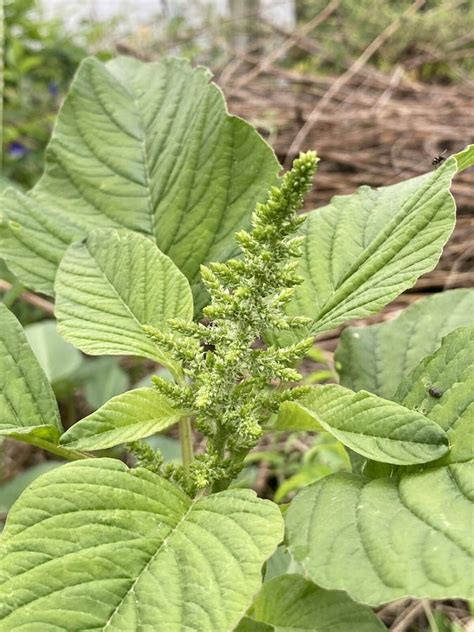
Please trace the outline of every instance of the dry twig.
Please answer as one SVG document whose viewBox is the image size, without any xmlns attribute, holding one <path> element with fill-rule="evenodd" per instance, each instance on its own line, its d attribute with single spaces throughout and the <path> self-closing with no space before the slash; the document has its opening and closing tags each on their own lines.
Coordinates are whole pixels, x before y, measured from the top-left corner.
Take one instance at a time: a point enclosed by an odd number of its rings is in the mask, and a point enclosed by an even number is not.
<svg viewBox="0 0 474 632">
<path fill-rule="evenodd" d="M 235 84 L 235 89 L 237 90 L 248 84 L 271 66 L 276 60 L 280 58 L 304 37 L 322 23 L 336 10 L 339 5 L 339 0 L 331 0 L 324 10 L 298 30 L 294 31 L 290 37 L 280 46 L 274 49 L 268 56 L 263 58 L 252 70 L 241 77 Z"/>
<path fill-rule="evenodd" d="M 20 294 L 19 299 L 45 312 L 49 315 L 54 316 L 54 305 L 48 301 L 28 291 L 25 291 Z M 0 291 L 6 292 L 13 286 L 8 282 L 0 279 Z"/>
<path fill-rule="evenodd" d="M 287 162 L 292 161 L 292 157 L 298 153 L 309 133 L 319 118 L 321 112 L 342 87 L 348 83 L 362 68 L 382 45 L 399 29 L 403 21 L 403 19 L 415 12 L 425 4 L 426 0 L 417 0 L 399 17 L 395 20 L 378 35 L 344 74 L 341 75 L 332 85 L 310 114 L 305 123 L 299 131 L 290 147 L 288 151 Z"/>
</svg>

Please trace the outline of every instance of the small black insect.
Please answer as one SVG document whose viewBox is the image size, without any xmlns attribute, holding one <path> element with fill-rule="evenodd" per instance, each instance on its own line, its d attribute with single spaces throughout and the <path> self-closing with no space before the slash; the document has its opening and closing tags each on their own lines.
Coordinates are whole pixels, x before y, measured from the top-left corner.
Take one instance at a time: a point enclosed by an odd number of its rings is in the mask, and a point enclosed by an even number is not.
<svg viewBox="0 0 474 632">
<path fill-rule="evenodd" d="M 431 396 L 436 398 L 440 398 L 443 394 L 443 392 L 440 388 L 436 387 L 430 387 L 428 391 Z"/>
<path fill-rule="evenodd" d="M 446 154 L 447 150 L 448 149 L 444 149 L 441 153 L 435 156 L 432 160 L 432 165 L 434 165 L 436 166 L 442 163 L 445 159 L 444 154 Z"/>
</svg>

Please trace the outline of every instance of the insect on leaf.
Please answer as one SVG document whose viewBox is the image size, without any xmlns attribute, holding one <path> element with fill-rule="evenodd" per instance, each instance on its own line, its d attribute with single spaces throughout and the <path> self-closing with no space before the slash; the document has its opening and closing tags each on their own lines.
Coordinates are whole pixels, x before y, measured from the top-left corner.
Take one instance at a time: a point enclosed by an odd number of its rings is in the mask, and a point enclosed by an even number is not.
<svg viewBox="0 0 474 632">
<path fill-rule="evenodd" d="M 474 164 L 474 145 L 449 158 L 436 170 L 421 176 L 379 189 L 362 187 L 353 195 L 335 197 L 329 205 L 311 212 L 301 229 L 306 241 L 299 272 L 305 280 L 297 289 L 289 309 L 290 315 L 311 317 L 314 323 L 309 329 L 311 333 L 317 334 L 334 328 L 347 320 L 364 317 L 374 314 L 406 289 L 414 285 L 420 275 L 433 269 L 440 257 L 442 250 L 454 227 L 455 217 L 455 203 L 450 191 L 451 182 L 456 173 Z"/>
<path fill-rule="evenodd" d="M 363 389 L 391 400 L 403 377 L 413 370 L 422 359 L 435 351 L 439 346 L 444 336 L 461 326 L 474 323 L 474 289 L 456 289 L 447 291 L 419 300 L 402 312 L 400 316 L 390 321 L 365 327 L 350 327 L 344 330 L 335 358 L 342 385 L 357 391 Z"/>
</svg>

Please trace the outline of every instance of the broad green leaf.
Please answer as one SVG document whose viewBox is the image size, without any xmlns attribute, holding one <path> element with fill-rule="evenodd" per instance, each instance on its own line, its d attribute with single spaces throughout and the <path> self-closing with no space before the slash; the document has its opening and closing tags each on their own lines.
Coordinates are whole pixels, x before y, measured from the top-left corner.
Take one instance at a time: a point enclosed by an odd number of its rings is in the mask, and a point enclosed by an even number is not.
<svg viewBox="0 0 474 632">
<path fill-rule="evenodd" d="M 153 385 L 152 377 L 156 375 L 170 382 L 174 382 L 174 378 L 171 372 L 165 367 L 157 367 L 153 373 L 149 373 L 141 378 L 138 382 L 133 385 L 133 388 L 150 387 Z"/>
<path fill-rule="evenodd" d="M 0 513 L 6 513 L 24 490 L 29 485 L 40 475 L 53 469 L 62 464 L 57 461 L 48 460 L 34 465 L 16 476 L 12 479 L 0 484 Z"/>
<path fill-rule="evenodd" d="M 51 320 L 46 320 L 30 325 L 24 329 L 29 344 L 38 360 L 50 383 L 54 385 L 71 377 L 77 370 L 83 362 L 80 352 L 62 338 L 58 333 L 55 321 Z"/>
<path fill-rule="evenodd" d="M 288 542 L 294 557 L 301 562 L 312 579 L 324 587 L 347 590 L 354 599 L 367 603 L 375 604 L 406 596 L 435 599 L 460 597 L 471 598 L 474 594 L 474 577 L 465 570 L 472 567 L 474 552 L 472 529 L 474 518 L 473 468 L 474 444 L 472 433 L 474 418 L 474 326 L 459 328 L 444 338 L 440 348 L 424 360 L 403 381 L 394 397 L 406 407 L 419 411 L 446 431 L 452 447 L 444 457 L 422 469 L 413 467 L 400 469 L 397 478 L 378 478 L 374 480 L 358 475 L 333 475 L 302 491 L 291 504 L 287 514 Z"/>
<path fill-rule="evenodd" d="M 3 279 L 11 283 L 13 283 L 15 279 L 14 275 L 10 272 L 7 266 L 5 261 L 1 258 L 0 259 L 0 279 Z"/>
<path fill-rule="evenodd" d="M 255 621 L 255 620 L 249 617 L 244 617 L 239 623 L 233 632 L 274 632 L 274 627 L 263 623 Z"/>
<path fill-rule="evenodd" d="M 93 58 L 86 59 L 80 66 L 59 115 L 48 150 L 45 175 L 28 195 L 9 189 L 2 199 L 3 228 L 0 232 L 0 250 L 11 268 L 25 285 L 52 295 L 56 269 L 68 245 L 84 237 L 94 228 L 122 227 L 148 235 L 174 261 L 193 285 L 201 305 L 203 296 L 198 284 L 200 264 L 207 261 L 223 261 L 235 252 L 234 232 L 247 225 L 256 202 L 264 201 L 268 188 L 275 183 L 279 165 L 271 149 L 249 124 L 228 114 L 221 91 L 211 82 L 209 71 L 201 67 L 193 68 L 184 60 L 165 59 L 152 63 L 144 63 L 130 57 L 120 57 L 104 64 Z"/>
<path fill-rule="evenodd" d="M 41 477 L 24 493 L 11 510 L 0 546 L 0 632 L 15 630 L 46 630 L 67 624 L 70 632 L 107 629 L 111 632 L 127 632 L 140 629 L 173 632 L 192 630 L 219 632 L 233 629 L 244 615 L 261 583 L 261 567 L 282 538 L 282 519 L 278 507 L 269 501 L 259 500 L 251 490 L 230 490 L 192 500 L 169 482 L 143 469 L 130 470 L 121 462 L 108 459 L 94 459 L 66 465 Z"/>
<path fill-rule="evenodd" d="M 4 305 L 0 304 L 0 435 L 15 436 L 21 436 L 26 440 L 28 435 L 32 435 L 56 442 L 62 430 L 56 400 L 50 385 L 33 352 L 29 346 L 22 327 L 15 317 Z"/>
<path fill-rule="evenodd" d="M 280 503 L 290 494 L 330 474 L 342 471 L 351 471 L 351 460 L 345 447 L 331 435 L 326 432 L 320 432 L 317 435 L 312 446 L 304 455 L 300 466 L 295 474 L 284 479 L 277 489 L 273 498 L 274 502 Z"/>
<path fill-rule="evenodd" d="M 170 463 L 180 464 L 182 459 L 180 443 L 178 439 L 174 439 L 164 435 L 154 435 L 144 440 L 155 450 L 159 450 L 164 459 L 164 463 Z"/>
<path fill-rule="evenodd" d="M 443 459 L 443 463 L 461 462 L 474 458 L 474 326 L 459 328 L 444 338 L 440 348 L 433 354 L 423 360 L 401 384 L 394 398 L 407 407 L 420 411 L 446 431 L 452 447 L 450 451 Z"/>
<path fill-rule="evenodd" d="M 97 358 L 88 358 L 84 360 L 79 368 L 74 374 L 73 379 L 76 385 L 83 387 L 88 406 L 94 411 L 113 397 L 130 389 L 130 379 L 126 371 L 121 367 L 120 358 L 112 356 L 102 356 Z"/>
<path fill-rule="evenodd" d="M 12 180 L 6 176 L 2 174 L 0 174 L 0 192 L 2 192 L 6 189 L 10 187 L 12 187 L 21 190 L 23 189 L 23 186 L 19 183 Z"/>
<path fill-rule="evenodd" d="M 184 415 L 185 411 L 177 409 L 162 395 L 155 389 L 146 387 L 137 389 L 115 396 L 93 413 L 74 424 L 61 438 L 61 444 L 69 448 L 83 450 L 100 450 L 116 446 L 120 444 L 141 439 L 163 430 L 174 424 Z"/>
<path fill-rule="evenodd" d="M 407 596 L 436 599 L 453 598 L 472 598 L 474 591 L 474 575 L 467 570 L 472 568 L 474 553 L 472 526 L 474 522 L 473 462 L 402 473 L 399 478 L 380 478 L 373 480 L 351 474 L 336 474 L 302 490 L 291 503 L 286 516 L 288 545 L 295 558 L 302 563 L 310 578 L 324 588 L 346 590 L 355 601 L 375 605 Z"/>
<path fill-rule="evenodd" d="M 85 375 L 84 386 L 84 394 L 88 404 L 93 409 L 97 409 L 113 397 L 128 390 L 130 383 L 128 375 L 121 367 L 119 363 L 119 359 L 114 357 L 101 357 L 93 361 L 87 363 L 88 365 L 82 373 Z"/>
<path fill-rule="evenodd" d="M 387 463 L 405 465 L 428 462 L 443 456 L 448 450 L 448 438 L 441 427 L 420 413 L 390 401 L 378 397 L 365 391 L 354 392 L 338 385 L 332 384 L 316 387 L 299 401 L 283 403 L 274 429 L 285 430 L 318 430 L 322 428 L 332 434 L 345 445 L 367 458 Z"/>
<path fill-rule="evenodd" d="M 267 582 L 274 578 L 282 575 L 295 574 L 303 574 L 304 570 L 301 564 L 295 561 L 288 549 L 282 543 L 276 550 L 265 565 L 265 570 L 264 581 Z"/>
<path fill-rule="evenodd" d="M 377 312 L 407 288 L 413 286 L 419 276 L 433 268 L 439 259 L 443 247 L 453 230 L 455 218 L 455 205 L 450 189 L 452 178 L 461 169 L 474 164 L 474 145 L 459 156 L 452 156 L 439 168 L 427 174 L 393 185 L 377 189 L 362 187 L 353 195 L 335 197 L 329 205 L 310 213 L 301 230 L 307 239 L 299 270 L 305 281 L 297 288 L 289 310 L 290 315 L 309 316 L 315 323 L 309 330 L 315 334 L 331 329 L 350 319 L 364 317 Z"/>
<path fill-rule="evenodd" d="M 277 577 L 264 584 L 251 609 L 250 616 L 257 621 L 272 625 L 275 632 L 345 632 L 351 630 L 359 632 L 380 632 L 387 629 L 376 616 L 372 610 L 366 606 L 354 602 L 343 592 L 326 590 L 317 586 L 300 575 L 290 574 Z"/>
<path fill-rule="evenodd" d="M 171 318 L 191 319 L 193 312 L 192 293 L 188 282 L 169 257 L 163 254 L 150 239 L 133 232 L 105 229 L 92 232 L 85 242 L 78 242 L 69 247 L 59 267 L 55 285 L 56 293 L 56 312 L 59 332 L 69 341 L 84 352 L 94 355 L 119 355 L 124 354 L 142 356 L 165 364 L 170 362 L 169 358 L 153 343 L 143 329 L 143 325 L 150 325 L 162 331 L 167 331 L 167 320 Z"/>
<path fill-rule="evenodd" d="M 398 386 L 404 377 L 417 366 L 422 359 L 435 351 L 439 346 L 443 337 L 459 327 L 474 323 L 474 289 L 457 289 L 440 293 L 418 301 L 406 309 L 394 320 L 366 327 L 349 327 L 342 334 L 340 344 L 336 352 L 336 364 L 342 385 L 357 391 L 363 389 L 392 400 Z"/>
</svg>

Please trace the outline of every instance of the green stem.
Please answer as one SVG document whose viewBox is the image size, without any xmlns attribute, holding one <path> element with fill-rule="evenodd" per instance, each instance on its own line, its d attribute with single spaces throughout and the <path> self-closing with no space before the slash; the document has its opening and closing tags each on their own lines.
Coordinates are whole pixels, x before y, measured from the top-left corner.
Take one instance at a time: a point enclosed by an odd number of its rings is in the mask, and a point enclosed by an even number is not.
<svg viewBox="0 0 474 632">
<path fill-rule="evenodd" d="M 16 279 L 14 282 L 5 294 L 3 299 L 3 303 L 7 308 L 11 308 L 11 307 L 20 296 L 24 290 L 24 286 Z"/>
<path fill-rule="evenodd" d="M 429 601 L 425 599 L 422 600 L 422 605 L 429 624 L 430 626 L 430 632 L 440 632 L 432 611 L 430 605 Z"/>
<path fill-rule="evenodd" d="M 46 450 L 69 461 L 83 460 L 84 459 L 93 458 L 92 455 L 82 452 L 65 448 L 46 440 L 31 435 L 13 434 L 10 437 L 23 442 Z"/>
<path fill-rule="evenodd" d="M 235 453 L 231 456 L 232 464 L 238 466 L 243 465 L 244 461 L 251 449 L 244 448 Z M 215 493 L 226 490 L 234 479 L 232 477 L 227 479 L 221 479 L 214 482 L 211 493 Z"/>
<path fill-rule="evenodd" d="M 187 477 L 189 475 L 190 467 L 194 457 L 193 444 L 193 437 L 191 421 L 191 417 L 186 417 L 179 420 L 179 430 L 181 450 L 182 459 L 184 471 Z M 184 386 L 185 382 L 184 377 L 180 371 L 169 367 L 172 374 L 177 384 Z"/>
<path fill-rule="evenodd" d="M 185 473 L 188 476 L 190 469 L 190 465 L 194 457 L 193 448 L 193 440 L 191 422 L 190 417 L 180 419 L 179 424 L 179 428 L 181 448 L 182 460 Z"/>
</svg>

